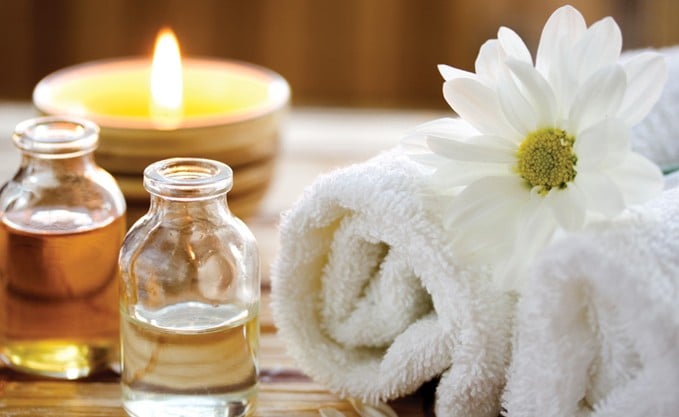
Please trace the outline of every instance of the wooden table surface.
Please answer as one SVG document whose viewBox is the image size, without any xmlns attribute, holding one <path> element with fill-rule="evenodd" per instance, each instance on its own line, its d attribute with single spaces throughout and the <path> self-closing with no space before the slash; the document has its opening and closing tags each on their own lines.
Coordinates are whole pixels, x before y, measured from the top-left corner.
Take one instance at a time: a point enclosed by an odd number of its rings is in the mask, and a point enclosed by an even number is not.
<svg viewBox="0 0 679 417">
<path fill-rule="evenodd" d="M 320 407 L 333 407 L 344 412 L 349 417 L 357 417 L 350 405 L 304 375 L 286 353 L 284 345 L 277 337 L 269 306 L 269 266 L 278 249 L 277 223 L 281 212 L 289 208 L 317 175 L 332 169 L 368 159 L 383 150 L 397 145 L 403 133 L 420 123 L 442 115 L 431 112 L 303 108 L 293 108 L 284 130 L 280 157 L 273 183 L 258 212 L 246 221 L 256 236 L 262 253 L 262 297 L 260 355 L 261 380 L 256 416 L 317 416 Z M 3 368 L 0 361 L 0 416 L 108 417 L 127 416 L 121 406 L 117 375 L 112 373 L 74 382 L 37 379 L 17 374 Z M 18 164 L 19 156 L 10 139 L 14 126 L 20 121 L 36 115 L 29 103 L 0 103 L 0 181 L 5 182 L 14 172 Z M 429 416 L 429 390 L 424 391 L 390 404 L 401 417 Z"/>
</svg>

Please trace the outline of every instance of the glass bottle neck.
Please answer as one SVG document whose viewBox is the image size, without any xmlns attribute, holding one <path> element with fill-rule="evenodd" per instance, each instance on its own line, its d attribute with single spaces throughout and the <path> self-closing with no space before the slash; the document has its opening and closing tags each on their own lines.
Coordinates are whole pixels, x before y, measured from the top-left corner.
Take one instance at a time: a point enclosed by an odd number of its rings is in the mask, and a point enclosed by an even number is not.
<svg viewBox="0 0 679 417">
<path fill-rule="evenodd" d="M 154 216 L 160 216 L 164 222 L 173 222 L 178 221 L 184 223 L 188 220 L 195 221 L 203 220 L 212 221 L 219 219 L 223 219 L 231 216 L 227 201 L 227 195 L 225 193 L 208 198 L 199 200 L 177 200 L 153 194 L 151 193 L 149 215 Z"/>
<path fill-rule="evenodd" d="M 23 169 L 38 170 L 52 170 L 56 172 L 63 172 L 73 174 L 83 173 L 97 168 L 93 152 L 88 152 L 77 156 L 67 157 L 46 157 L 42 155 L 25 152 L 22 153 L 21 166 Z"/>
</svg>

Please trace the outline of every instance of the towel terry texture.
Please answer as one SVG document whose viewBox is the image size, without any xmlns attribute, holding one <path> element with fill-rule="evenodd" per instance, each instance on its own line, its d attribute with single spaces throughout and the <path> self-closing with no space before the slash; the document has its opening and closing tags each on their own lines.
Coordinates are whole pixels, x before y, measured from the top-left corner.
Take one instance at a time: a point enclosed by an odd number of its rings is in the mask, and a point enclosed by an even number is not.
<svg viewBox="0 0 679 417">
<path fill-rule="evenodd" d="M 490 271 L 468 268 L 455 263 L 446 247 L 445 234 L 437 218 L 430 213 L 420 192 L 424 173 L 420 167 L 397 150 L 384 154 L 364 163 L 347 167 L 319 177 L 281 220 L 281 248 L 272 268 L 272 306 L 275 323 L 291 355 L 307 374 L 337 393 L 370 402 L 389 400 L 411 393 L 428 380 L 440 375 L 435 408 L 437 416 L 497 416 L 510 346 L 512 298 L 494 291 L 489 285 Z"/>
<path fill-rule="evenodd" d="M 503 402 L 510 417 L 590 416 L 667 417 L 679 415 L 679 189 L 669 189 L 659 198 L 611 225 L 569 236 L 547 248 L 536 262 L 531 282 L 518 304 L 514 352 Z"/>
<path fill-rule="evenodd" d="M 668 79 L 660 98 L 646 117 L 632 129 L 633 136 L 632 145 L 635 150 L 653 161 L 666 171 L 679 168 L 679 141 L 677 137 L 679 130 L 679 86 L 679 46 L 656 50 L 664 56 L 667 63 Z M 633 50 L 625 53 L 623 57 L 630 57 L 644 50 Z"/>
</svg>

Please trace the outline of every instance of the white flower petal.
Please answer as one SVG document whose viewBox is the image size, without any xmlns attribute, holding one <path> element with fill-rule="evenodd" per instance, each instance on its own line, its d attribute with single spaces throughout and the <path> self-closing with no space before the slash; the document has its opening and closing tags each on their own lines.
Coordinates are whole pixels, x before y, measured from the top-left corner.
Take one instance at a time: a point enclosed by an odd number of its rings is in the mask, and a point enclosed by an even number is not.
<svg viewBox="0 0 679 417">
<path fill-rule="evenodd" d="M 485 42 L 481 47 L 475 62 L 475 70 L 478 77 L 490 86 L 494 86 L 498 78 L 504 58 L 504 53 L 501 49 L 498 39 L 492 39 Z"/>
<path fill-rule="evenodd" d="M 452 188 L 470 184 L 482 178 L 488 177 L 507 176 L 512 174 L 507 164 L 479 163 L 475 162 L 457 161 L 446 159 L 447 163 L 439 165 L 432 178 L 432 187 L 444 190 L 448 190 Z"/>
<path fill-rule="evenodd" d="M 554 126 L 556 119 L 556 99 L 553 91 L 546 79 L 532 66 L 520 61 L 509 59 L 506 64 L 522 88 L 523 94 L 536 111 L 536 124 L 538 128 Z"/>
<path fill-rule="evenodd" d="M 405 137 L 416 136 L 433 136 L 453 139 L 458 140 L 464 140 L 469 137 L 478 136 L 479 132 L 466 122 L 464 120 L 457 118 L 440 118 L 419 125 L 409 132 Z"/>
<path fill-rule="evenodd" d="M 487 176 L 472 183 L 463 190 L 449 210 L 450 219 L 455 219 L 456 223 L 459 219 L 475 215 L 481 210 L 495 211 L 497 202 L 513 200 L 523 201 L 530 198 L 530 191 L 524 181 L 515 175 L 493 177 Z"/>
<path fill-rule="evenodd" d="M 604 215 L 610 217 L 616 216 L 625 209 L 625 203 L 622 194 L 615 183 L 607 176 L 595 171 L 578 172 L 574 181 L 577 187 L 584 193 L 587 209 Z"/>
<path fill-rule="evenodd" d="M 575 95 L 577 91 L 578 82 L 574 74 L 567 70 L 568 63 L 571 55 L 569 47 L 566 46 L 566 39 L 562 38 L 558 43 L 557 50 L 553 52 L 551 64 L 549 71 L 547 75 L 547 79 L 556 97 L 557 111 L 557 124 L 561 123 L 567 118 Z"/>
<path fill-rule="evenodd" d="M 460 78 L 444 82 L 444 97 L 451 107 L 466 121 L 479 131 L 484 134 L 514 138 L 521 137 L 520 133 L 515 130 L 507 121 L 501 109 L 496 93 L 492 90 L 478 81 L 466 78 Z"/>
<path fill-rule="evenodd" d="M 569 63 L 572 70 L 580 82 L 584 81 L 594 73 L 604 67 L 616 64 L 619 58 L 622 47 L 622 36 L 619 27 L 611 17 L 607 17 L 591 25 L 575 46 Z"/>
<path fill-rule="evenodd" d="M 516 161 L 516 153 L 514 150 L 501 147 L 491 146 L 484 144 L 477 144 L 472 141 L 467 143 L 445 138 L 435 137 L 429 137 L 427 143 L 430 149 L 437 154 L 454 160 L 465 161 L 504 163 L 512 163 Z"/>
<path fill-rule="evenodd" d="M 535 108 L 522 94 L 509 73 L 501 73 L 497 87 L 497 94 L 501 108 L 506 118 L 521 135 L 523 137 L 536 130 L 537 126 L 536 122 L 537 118 Z"/>
<path fill-rule="evenodd" d="M 478 135 L 478 136 L 469 137 L 469 141 L 476 144 L 500 148 L 511 152 L 516 153 L 517 149 L 517 145 L 521 142 L 513 142 L 506 138 L 497 136 L 485 135 Z"/>
<path fill-rule="evenodd" d="M 530 209 L 524 212 L 522 217 L 519 221 L 519 227 L 517 245 L 521 249 L 528 260 L 532 262 L 532 257 L 552 238 L 558 226 L 555 218 L 549 205 L 543 197 L 536 197 L 534 194 L 531 202 Z"/>
<path fill-rule="evenodd" d="M 593 168 L 605 165 L 616 165 L 622 162 L 626 155 L 630 150 L 630 140 L 629 131 L 619 119 L 606 119 L 586 129 L 575 138 L 574 149 L 577 156 L 577 168 Z"/>
<path fill-rule="evenodd" d="M 413 133 L 404 137 L 401 141 L 401 145 L 405 152 L 409 154 L 430 153 L 427 143 L 427 136 L 423 134 L 417 133 Z"/>
<path fill-rule="evenodd" d="M 433 153 L 429 147 L 427 141 L 430 136 L 435 136 L 459 140 L 465 140 L 469 137 L 477 136 L 479 132 L 461 119 L 455 118 L 441 118 L 419 125 L 404 136 L 401 141 L 401 145 L 405 152 L 414 160 L 424 165 L 436 167 L 449 160 Z"/>
<path fill-rule="evenodd" d="M 521 290 L 528 280 L 530 268 L 537 253 L 551 241 L 558 226 L 556 221 L 547 203 L 542 199 L 536 205 L 534 201 L 524 210 L 522 218 L 518 222 L 518 229 L 514 252 L 508 260 L 500 265 L 494 272 L 494 280 L 503 288 L 509 290 Z"/>
<path fill-rule="evenodd" d="M 458 78 L 470 78 L 475 79 L 477 78 L 476 74 L 447 65 L 443 64 L 439 64 L 437 68 L 438 68 L 439 72 L 443 78 L 447 81 Z"/>
<path fill-rule="evenodd" d="M 413 160 L 423 165 L 431 167 L 436 167 L 440 166 L 448 161 L 448 159 L 432 153 L 427 144 L 427 136 L 423 135 L 412 134 L 403 138 L 401 142 L 401 149 Z"/>
<path fill-rule="evenodd" d="M 617 113 L 623 98 L 626 86 L 626 75 L 620 66 L 615 65 L 603 68 L 593 74 L 579 87 L 572 104 L 569 115 L 570 123 L 570 132 L 578 135 L 589 127 L 605 119 L 614 117 Z"/>
<path fill-rule="evenodd" d="M 555 11 L 549 18 L 544 27 L 541 35 L 536 58 L 536 68 L 544 75 L 549 74 L 552 64 L 555 60 L 554 55 L 564 48 L 569 48 L 586 32 L 586 24 L 584 18 L 576 9 L 571 6 L 563 6 Z"/>
<path fill-rule="evenodd" d="M 437 168 L 447 163 L 449 159 L 440 156 L 433 153 L 427 149 L 428 152 L 413 152 L 408 155 L 412 160 L 422 165 L 429 167 Z M 411 149 L 405 148 L 405 152 L 411 152 Z"/>
<path fill-rule="evenodd" d="M 564 189 L 558 189 L 554 188 L 550 190 L 545 198 L 545 202 L 551 209 L 554 216 L 561 227 L 566 230 L 570 231 L 579 229 L 584 225 L 585 217 L 585 195 L 575 184 L 571 183 Z"/>
<path fill-rule="evenodd" d="M 556 11 L 549 19 L 543 30 L 536 59 L 536 69 L 548 80 L 557 99 L 557 125 L 561 128 L 561 120 L 566 119 L 578 85 L 578 81 L 572 69 L 573 63 L 573 48 L 586 32 L 587 28 L 583 17 L 577 10 L 570 6 L 564 6 Z"/>
<path fill-rule="evenodd" d="M 529 191 L 524 183 L 516 176 L 506 176 L 504 177 L 486 177 L 469 185 L 452 201 L 446 214 L 445 225 L 451 232 L 453 243 L 458 255 L 476 261 L 489 261 L 501 251 L 506 252 L 510 250 L 516 231 L 516 220 L 521 214 L 529 198 Z"/>
<path fill-rule="evenodd" d="M 486 265 L 495 263 L 502 259 L 507 259 L 513 251 L 516 238 L 516 226 L 509 223 L 519 216 L 524 207 L 519 202 L 511 201 L 495 206 L 496 210 L 490 210 L 467 219 L 464 225 L 465 231 L 460 234 L 460 227 L 450 231 L 452 236 L 451 243 L 455 256 L 465 263 L 481 265 Z M 471 237 L 466 233 L 472 233 Z"/>
<path fill-rule="evenodd" d="M 506 27 L 501 27 L 498 32 L 498 40 L 503 50 L 507 56 L 527 63 L 531 65 L 533 64 L 532 58 L 530 52 L 521 38 L 516 32 Z"/>
<path fill-rule="evenodd" d="M 607 169 L 604 171 L 619 188 L 623 195 L 626 205 L 643 203 L 659 195 L 663 188 L 664 182 L 662 174 L 659 168 L 653 163 L 637 153 L 629 152 L 626 159 L 620 165 Z"/>
<path fill-rule="evenodd" d="M 659 98 L 663 90 L 667 77 L 667 65 L 663 56 L 657 53 L 651 52 L 645 52 L 634 57 L 623 65 L 627 76 L 627 87 L 625 95 L 619 111 L 619 117 L 625 120 L 627 126 L 632 126 L 640 122 L 648 113 Z"/>
</svg>

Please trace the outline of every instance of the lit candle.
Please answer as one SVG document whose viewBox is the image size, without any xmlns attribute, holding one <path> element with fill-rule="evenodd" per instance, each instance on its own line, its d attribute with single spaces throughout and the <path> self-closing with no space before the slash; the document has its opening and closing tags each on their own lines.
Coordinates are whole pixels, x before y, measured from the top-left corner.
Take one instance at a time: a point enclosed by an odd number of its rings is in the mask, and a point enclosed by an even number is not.
<svg viewBox="0 0 679 417">
<path fill-rule="evenodd" d="M 153 60 L 128 58 L 91 62 L 63 69 L 49 75 L 39 82 L 34 91 L 33 102 L 40 112 L 47 114 L 67 114 L 80 116 L 95 121 L 101 128 L 100 144 L 96 154 L 98 163 L 115 175 L 129 201 L 147 201 L 147 195 L 142 186 L 142 171 L 149 164 L 160 159 L 176 156 L 192 156 L 216 159 L 231 165 L 234 171 L 234 188 L 229 197 L 242 197 L 244 208 L 241 212 L 250 211 L 263 194 L 270 177 L 277 148 L 280 120 L 289 102 L 290 90 L 286 81 L 273 71 L 247 63 L 215 59 L 181 58 L 178 44 L 171 31 L 161 31 L 157 40 Z"/>
<path fill-rule="evenodd" d="M 183 111 L 183 80 L 181 58 L 178 42 L 173 32 L 167 29 L 158 35 L 151 68 L 150 84 L 151 102 L 151 117 L 159 126 L 167 128 L 176 128 L 181 122 Z"/>
</svg>

